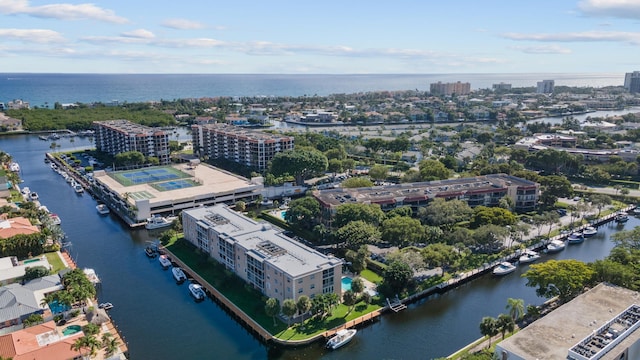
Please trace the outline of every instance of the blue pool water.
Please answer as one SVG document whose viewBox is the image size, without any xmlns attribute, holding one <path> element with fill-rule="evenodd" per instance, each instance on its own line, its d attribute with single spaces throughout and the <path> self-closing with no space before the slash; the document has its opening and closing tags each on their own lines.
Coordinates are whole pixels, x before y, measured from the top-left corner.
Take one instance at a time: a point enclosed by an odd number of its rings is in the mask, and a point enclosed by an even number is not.
<svg viewBox="0 0 640 360">
<path fill-rule="evenodd" d="M 62 331 L 63 335 L 68 336 L 72 335 L 81 331 L 81 326 L 77 325 L 71 325 L 69 326 L 68 326 Z"/>
<path fill-rule="evenodd" d="M 48 304 L 52 314 L 57 314 L 61 313 L 70 309 L 70 307 L 64 304 L 60 303 L 59 304 L 57 300 L 55 300 Z"/>
<path fill-rule="evenodd" d="M 348 277 L 342 277 L 341 282 L 341 287 L 343 292 L 346 291 L 351 290 L 351 288 L 352 278 Z"/>
</svg>

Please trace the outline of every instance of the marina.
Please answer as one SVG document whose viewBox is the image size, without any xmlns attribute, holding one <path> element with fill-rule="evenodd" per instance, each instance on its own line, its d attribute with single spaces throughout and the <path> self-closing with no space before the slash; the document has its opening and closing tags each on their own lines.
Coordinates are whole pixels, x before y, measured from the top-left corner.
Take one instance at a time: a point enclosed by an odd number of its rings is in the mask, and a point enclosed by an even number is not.
<svg viewBox="0 0 640 360">
<path fill-rule="evenodd" d="M 160 270 L 154 260 L 142 255 L 147 245 L 155 240 L 146 229 L 131 229 L 114 216 L 101 217 L 96 210 L 96 200 L 88 196 L 69 196 L 75 193 L 63 179 L 42 162 L 42 154 L 48 150 L 48 145 L 35 137 L 16 136 L 0 140 L 0 146 L 13 152 L 22 169 L 25 186 L 38 190 L 41 200 L 64 220 L 61 225 L 69 240 L 67 248 L 81 267 L 93 268 L 100 277 L 102 285 L 98 292 L 99 299 L 107 299 L 117 305 L 109 312 L 121 332 L 131 341 L 129 347 L 132 358 L 170 359 L 179 356 L 186 358 L 210 358 L 211 350 L 206 339 L 215 338 L 216 356 L 223 358 L 245 359 L 338 358 L 348 356 L 356 360 L 385 357 L 410 358 L 418 352 L 428 358 L 445 356 L 480 337 L 478 325 L 483 316 L 494 316 L 503 312 L 507 298 L 523 298 L 526 304 L 544 302 L 535 293 L 535 289 L 524 286 L 526 280 L 519 277 L 528 267 L 520 265 L 512 275 L 503 277 L 479 276 L 478 272 L 462 276 L 460 281 L 445 292 L 436 291 L 405 303 L 406 309 L 380 317 L 370 326 L 348 323 L 344 327 L 358 327 L 358 334 L 354 340 L 338 351 L 332 352 L 327 350 L 324 342 L 317 342 L 301 348 L 286 349 L 263 343 L 257 329 L 247 330 L 240 316 L 224 310 L 231 305 L 218 296 L 214 302 L 206 300 L 195 306 L 193 298 L 184 286 L 177 292 L 175 278 Z M 597 225 L 598 233 L 579 246 L 572 246 L 554 254 L 543 254 L 539 260 L 573 258 L 585 261 L 592 261 L 606 256 L 613 245 L 608 239 L 610 234 L 621 229 L 629 230 L 640 223 L 636 217 L 630 217 L 626 224 L 617 225 L 614 221 Z M 170 344 L 159 340 L 175 326 L 190 329 L 188 336 Z M 197 282 L 206 286 L 196 275 L 178 263 Z M 456 329 L 456 337 L 449 336 L 451 329 Z M 211 297 L 215 289 L 206 288 Z M 79 140 L 73 146 L 83 145 Z M 158 312 L 166 315 L 159 318 Z M 326 339 L 334 334 L 328 333 Z M 72 146 L 63 142 L 63 146 Z"/>
</svg>

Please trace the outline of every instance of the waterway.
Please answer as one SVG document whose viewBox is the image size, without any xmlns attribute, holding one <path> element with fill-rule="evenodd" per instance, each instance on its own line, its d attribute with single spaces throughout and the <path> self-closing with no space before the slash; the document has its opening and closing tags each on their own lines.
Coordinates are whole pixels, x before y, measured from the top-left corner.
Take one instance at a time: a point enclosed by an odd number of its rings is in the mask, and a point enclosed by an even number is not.
<svg viewBox="0 0 640 360">
<path fill-rule="evenodd" d="M 523 298 L 526 304 L 540 304 L 545 300 L 537 297 L 534 289 L 525 286 L 526 280 L 520 277 L 528 266 L 519 267 L 517 272 L 501 278 L 486 276 L 439 296 L 434 296 L 411 305 L 400 313 L 386 315 L 373 324 L 360 330 L 352 342 L 338 351 L 328 352 L 320 344 L 294 349 L 270 349 L 258 341 L 211 300 L 196 304 L 190 297 L 186 285 L 176 285 L 169 271 L 163 271 L 156 260 L 148 259 L 143 252 L 144 246 L 158 235 L 143 230 L 131 230 L 112 214 L 108 216 L 99 216 L 95 209 L 96 202 L 87 194 L 79 195 L 43 162 L 45 152 L 49 150 L 49 142 L 39 140 L 37 136 L 20 135 L 0 138 L 0 150 L 10 153 L 21 166 L 22 185 L 38 192 L 42 203 L 61 217 L 63 230 L 68 234 L 69 250 L 79 266 L 93 268 L 103 281 L 98 294 L 100 302 L 110 301 L 115 305 L 110 314 L 128 343 L 132 359 L 210 359 L 312 359 L 316 358 L 337 359 L 372 359 L 385 358 L 408 359 L 429 359 L 446 356 L 481 336 L 478 325 L 483 316 L 495 316 L 504 312 L 508 297 Z M 572 258 L 584 261 L 591 261 L 605 257 L 613 246 L 608 236 L 620 228 L 630 229 L 640 224 L 640 220 L 633 217 L 622 227 L 613 224 L 602 226 L 599 234 L 579 245 L 569 245 L 565 251 L 545 257 L 559 259 Z M 64 151 L 91 146 L 91 141 L 76 138 L 73 143 L 64 138 L 57 141 Z"/>
</svg>

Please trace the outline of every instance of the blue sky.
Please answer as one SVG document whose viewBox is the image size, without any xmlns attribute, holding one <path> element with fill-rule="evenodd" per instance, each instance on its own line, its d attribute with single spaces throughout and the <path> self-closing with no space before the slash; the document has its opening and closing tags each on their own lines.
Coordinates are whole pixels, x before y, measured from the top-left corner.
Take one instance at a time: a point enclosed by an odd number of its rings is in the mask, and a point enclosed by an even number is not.
<svg viewBox="0 0 640 360">
<path fill-rule="evenodd" d="M 179 1 L 93 0 L 89 2 L 61 0 L 0 0 L 0 72 L 125 73 L 298 73 L 321 74 L 422 73 L 481 73 L 628 72 L 640 69 L 640 0 L 464 0 L 432 1 L 425 0 L 367 1 L 360 0 L 288 1 L 217 1 L 185 0 Z"/>
</svg>

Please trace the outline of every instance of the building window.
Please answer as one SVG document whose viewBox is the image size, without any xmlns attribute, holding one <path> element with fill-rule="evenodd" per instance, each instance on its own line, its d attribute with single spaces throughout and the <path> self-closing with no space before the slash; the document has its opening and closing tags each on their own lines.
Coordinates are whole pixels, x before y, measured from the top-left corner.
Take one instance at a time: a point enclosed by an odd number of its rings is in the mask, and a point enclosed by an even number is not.
<svg viewBox="0 0 640 360">
<path fill-rule="evenodd" d="M 310 279 L 314 279 L 315 278 L 315 274 L 311 274 L 313 275 L 310 275 Z"/>
<path fill-rule="evenodd" d="M 298 293 L 299 294 L 303 293 L 303 289 L 301 288 L 299 288 Z"/>
<path fill-rule="evenodd" d="M 310 289 L 314 289 L 315 288 L 315 284 L 311 284 L 310 287 Z"/>
<path fill-rule="evenodd" d="M 298 284 L 302 284 L 303 283 L 303 279 L 298 279 Z"/>
</svg>

